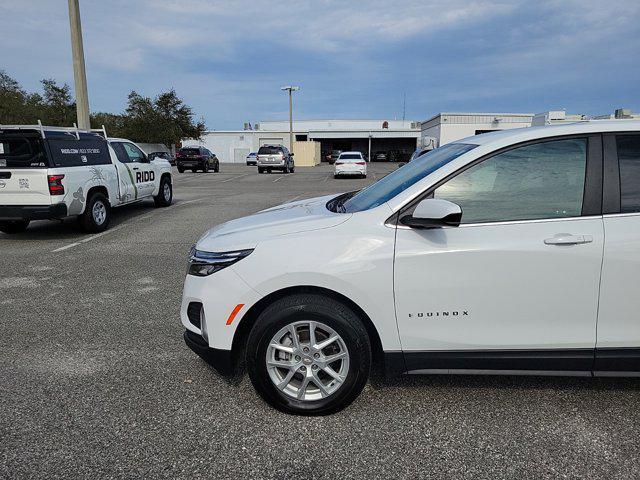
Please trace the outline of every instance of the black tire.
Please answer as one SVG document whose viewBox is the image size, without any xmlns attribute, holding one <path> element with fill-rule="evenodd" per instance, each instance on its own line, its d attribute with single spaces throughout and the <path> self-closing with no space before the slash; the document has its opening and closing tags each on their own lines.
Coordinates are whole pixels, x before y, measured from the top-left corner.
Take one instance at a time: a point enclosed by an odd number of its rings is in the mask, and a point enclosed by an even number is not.
<svg viewBox="0 0 640 480">
<path fill-rule="evenodd" d="M 218 173 L 220 169 L 219 162 L 220 161 L 216 161 L 214 169 L 215 174 L 216 173 Z"/>
<path fill-rule="evenodd" d="M 296 166 L 292 165 L 290 171 L 290 173 L 294 173 L 295 171 L 295 167 Z"/>
<path fill-rule="evenodd" d="M 0 231 L 6 234 L 15 234 L 25 232 L 30 222 L 29 220 L 9 220 L 7 221 L 0 221 Z"/>
<path fill-rule="evenodd" d="M 180 173 L 184 173 L 185 169 L 182 167 L 177 167 L 178 172 Z"/>
<path fill-rule="evenodd" d="M 93 193 L 90 197 L 87 203 L 86 203 L 84 212 L 78 217 L 81 226 L 86 232 L 95 233 L 107 230 L 110 219 L 110 205 L 107 198 L 101 193 Z M 94 217 L 93 212 L 94 206 L 99 202 L 105 207 L 105 219 L 99 224 Z"/>
<path fill-rule="evenodd" d="M 289 169 L 288 165 L 285 165 L 285 166 L 282 171 L 283 171 L 284 174 L 288 174 L 289 173 Z"/>
<path fill-rule="evenodd" d="M 277 409 L 287 413 L 302 415 L 326 415 L 334 413 L 346 407 L 357 398 L 367 382 L 371 367 L 371 346 L 367 331 L 358 316 L 350 309 L 340 302 L 318 294 L 296 294 L 276 301 L 261 313 L 249 334 L 246 352 L 246 362 L 248 372 L 255 389 L 265 401 Z M 274 335 L 285 326 L 294 322 L 312 320 L 321 322 L 335 331 L 343 340 L 349 354 L 349 366 L 346 377 L 339 388 L 327 397 L 316 400 L 298 400 L 284 393 L 275 386 L 269 375 L 266 363 L 267 349 Z"/>
<path fill-rule="evenodd" d="M 171 205 L 173 196 L 172 191 L 172 185 L 170 177 L 168 175 L 164 175 L 161 179 L 160 184 L 158 195 L 154 197 L 154 202 L 156 207 L 166 207 Z M 164 189 L 168 187 L 168 192 Z"/>
<path fill-rule="evenodd" d="M 335 174 L 334 175 L 334 179 L 338 179 L 339 177 L 339 175 Z"/>
<path fill-rule="evenodd" d="M 202 171 L 205 173 L 208 173 L 209 171 L 209 164 L 207 160 L 203 165 Z"/>
<path fill-rule="evenodd" d="M 266 170 L 268 174 L 271 174 L 272 173 L 272 169 L 268 169 Z"/>
<path fill-rule="evenodd" d="M 263 174 L 264 173 L 264 169 L 260 167 L 258 167 L 258 172 L 259 174 Z"/>
</svg>

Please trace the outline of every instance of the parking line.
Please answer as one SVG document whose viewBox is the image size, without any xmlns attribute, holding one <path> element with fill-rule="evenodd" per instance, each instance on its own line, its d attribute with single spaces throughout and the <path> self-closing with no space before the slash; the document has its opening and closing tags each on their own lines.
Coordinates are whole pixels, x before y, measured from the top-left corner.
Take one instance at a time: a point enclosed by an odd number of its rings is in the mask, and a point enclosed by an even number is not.
<svg viewBox="0 0 640 480">
<path fill-rule="evenodd" d="M 287 177 L 283 175 L 284 176 L 281 176 L 273 180 L 272 183 L 278 182 L 279 181 Z"/>
<path fill-rule="evenodd" d="M 235 179 L 241 178 L 246 176 L 251 175 L 251 173 L 248 173 L 233 177 L 232 177 L 228 179 L 220 181 L 215 183 L 223 183 L 231 181 Z"/>
<path fill-rule="evenodd" d="M 100 233 L 86 237 L 80 240 L 53 250 L 52 253 L 58 253 L 88 242 L 119 230 L 123 228 L 135 220 L 142 220 L 154 216 L 154 213 L 150 213 L 136 217 L 117 226 Z M 182 202 L 170 206 L 164 209 L 165 211 L 179 206 L 190 204 L 204 200 L 205 198 L 196 199 Z"/>
</svg>

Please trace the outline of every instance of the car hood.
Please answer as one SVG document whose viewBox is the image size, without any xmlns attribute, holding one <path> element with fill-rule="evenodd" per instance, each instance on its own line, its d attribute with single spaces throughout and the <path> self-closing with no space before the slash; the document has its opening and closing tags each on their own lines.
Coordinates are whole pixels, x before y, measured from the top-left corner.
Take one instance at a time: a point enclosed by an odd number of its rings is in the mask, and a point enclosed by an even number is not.
<svg viewBox="0 0 640 480">
<path fill-rule="evenodd" d="M 351 215 L 331 212 L 326 207 L 326 203 L 337 195 L 333 194 L 284 204 L 264 210 L 248 216 L 229 221 L 213 228 L 203 235 L 197 243 L 196 248 L 203 251 L 216 252 L 255 248 L 259 242 L 266 239 L 290 234 L 329 228 L 345 222 Z"/>
</svg>

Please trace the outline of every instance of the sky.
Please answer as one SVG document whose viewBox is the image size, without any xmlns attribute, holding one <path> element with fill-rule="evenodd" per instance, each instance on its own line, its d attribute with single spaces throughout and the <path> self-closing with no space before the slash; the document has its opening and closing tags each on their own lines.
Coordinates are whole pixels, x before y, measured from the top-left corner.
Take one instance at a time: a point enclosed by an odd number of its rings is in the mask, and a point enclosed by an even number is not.
<svg viewBox="0 0 640 480">
<path fill-rule="evenodd" d="M 407 120 L 424 120 L 440 112 L 512 112 L 533 113 L 558 109 L 590 115 L 605 114 L 623 106 L 640 112 L 640 0 L 495 0 L 309 1 L 249 0 L 80 0 L 91 111 L 122 112 L 131 89 L 150 97 L 173 87 L 211 130 L 238 129 L 245 123 L 288 118 L 288 99 L 279 87 L 291 84 L 302 87 L 294 96 L 294 116 L 299 119 L 394 119 L 403 117 L 403 103 Z M 39 90 L 41 78 L 53 78 L 74 88 L 67 0 L 0 0 L 0 67 L 31 91 Z"/>
</svg>

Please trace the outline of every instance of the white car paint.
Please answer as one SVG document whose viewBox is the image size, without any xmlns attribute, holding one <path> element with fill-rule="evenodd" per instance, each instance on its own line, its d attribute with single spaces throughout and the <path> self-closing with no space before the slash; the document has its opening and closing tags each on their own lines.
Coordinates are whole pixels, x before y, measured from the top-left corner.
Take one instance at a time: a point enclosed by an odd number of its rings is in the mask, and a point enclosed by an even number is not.
<svg viewBox="0 0 640 480">
<path fill-rule="evenodd" d="M 361 152 L 355 151 L 350 151 L 348 152 L 342 152 L 339 156 L 335 163 L 335 169 L 334 174 L 336 177 L 341 176 L 354 176 L 354 175 L 366 177 L 367 173 L 367 166 Z"/>
<path fill-rule="evenodd" d="M 321 197 L 287 204 L 223 224 L 204 234 L 194 247 L 203 252 L 222 252 L 252 248 L 254 252 L 231 266 L 206 277 L 186 276 L 181 312 L 183 327 L 197 334 L 203 333 L 190 322 L 186 314 L 189 301 L 203 301 L 209 347 L 230 351 L 237 328 L 246 312 L 268 295 L 290 287 L 307 286 L 327 288 L 355 302 L 372 321 L 385 352 L 521 351 L 607 347 L 640 347 L 639 297 L 630 291 L 640 269 L 640 213 L 586 216 L 471 224 L 425 230 L 409 228 L 391 220 L 399 212 L 425 191 L 482 157 L 520 143 L 571 135 L 605 134 L 609 132 L 640 132 L 639 121 L 594 121 L 563 125 L 528 128 L 491 133 L 460 140 L 455 144 L 472 144 L 478 146 L 440 167 L 378 206 L 353 213 L 335 213 L 325 207 L 330 197 Z M 577 244 L 561 245 L 569 233 L 586 241 Z M 228 325 L 229 314 L 240 305 L 236 319 Z M 450 312 L 446 315 L 426 316 L 426 312 Z"/>
</svg>

